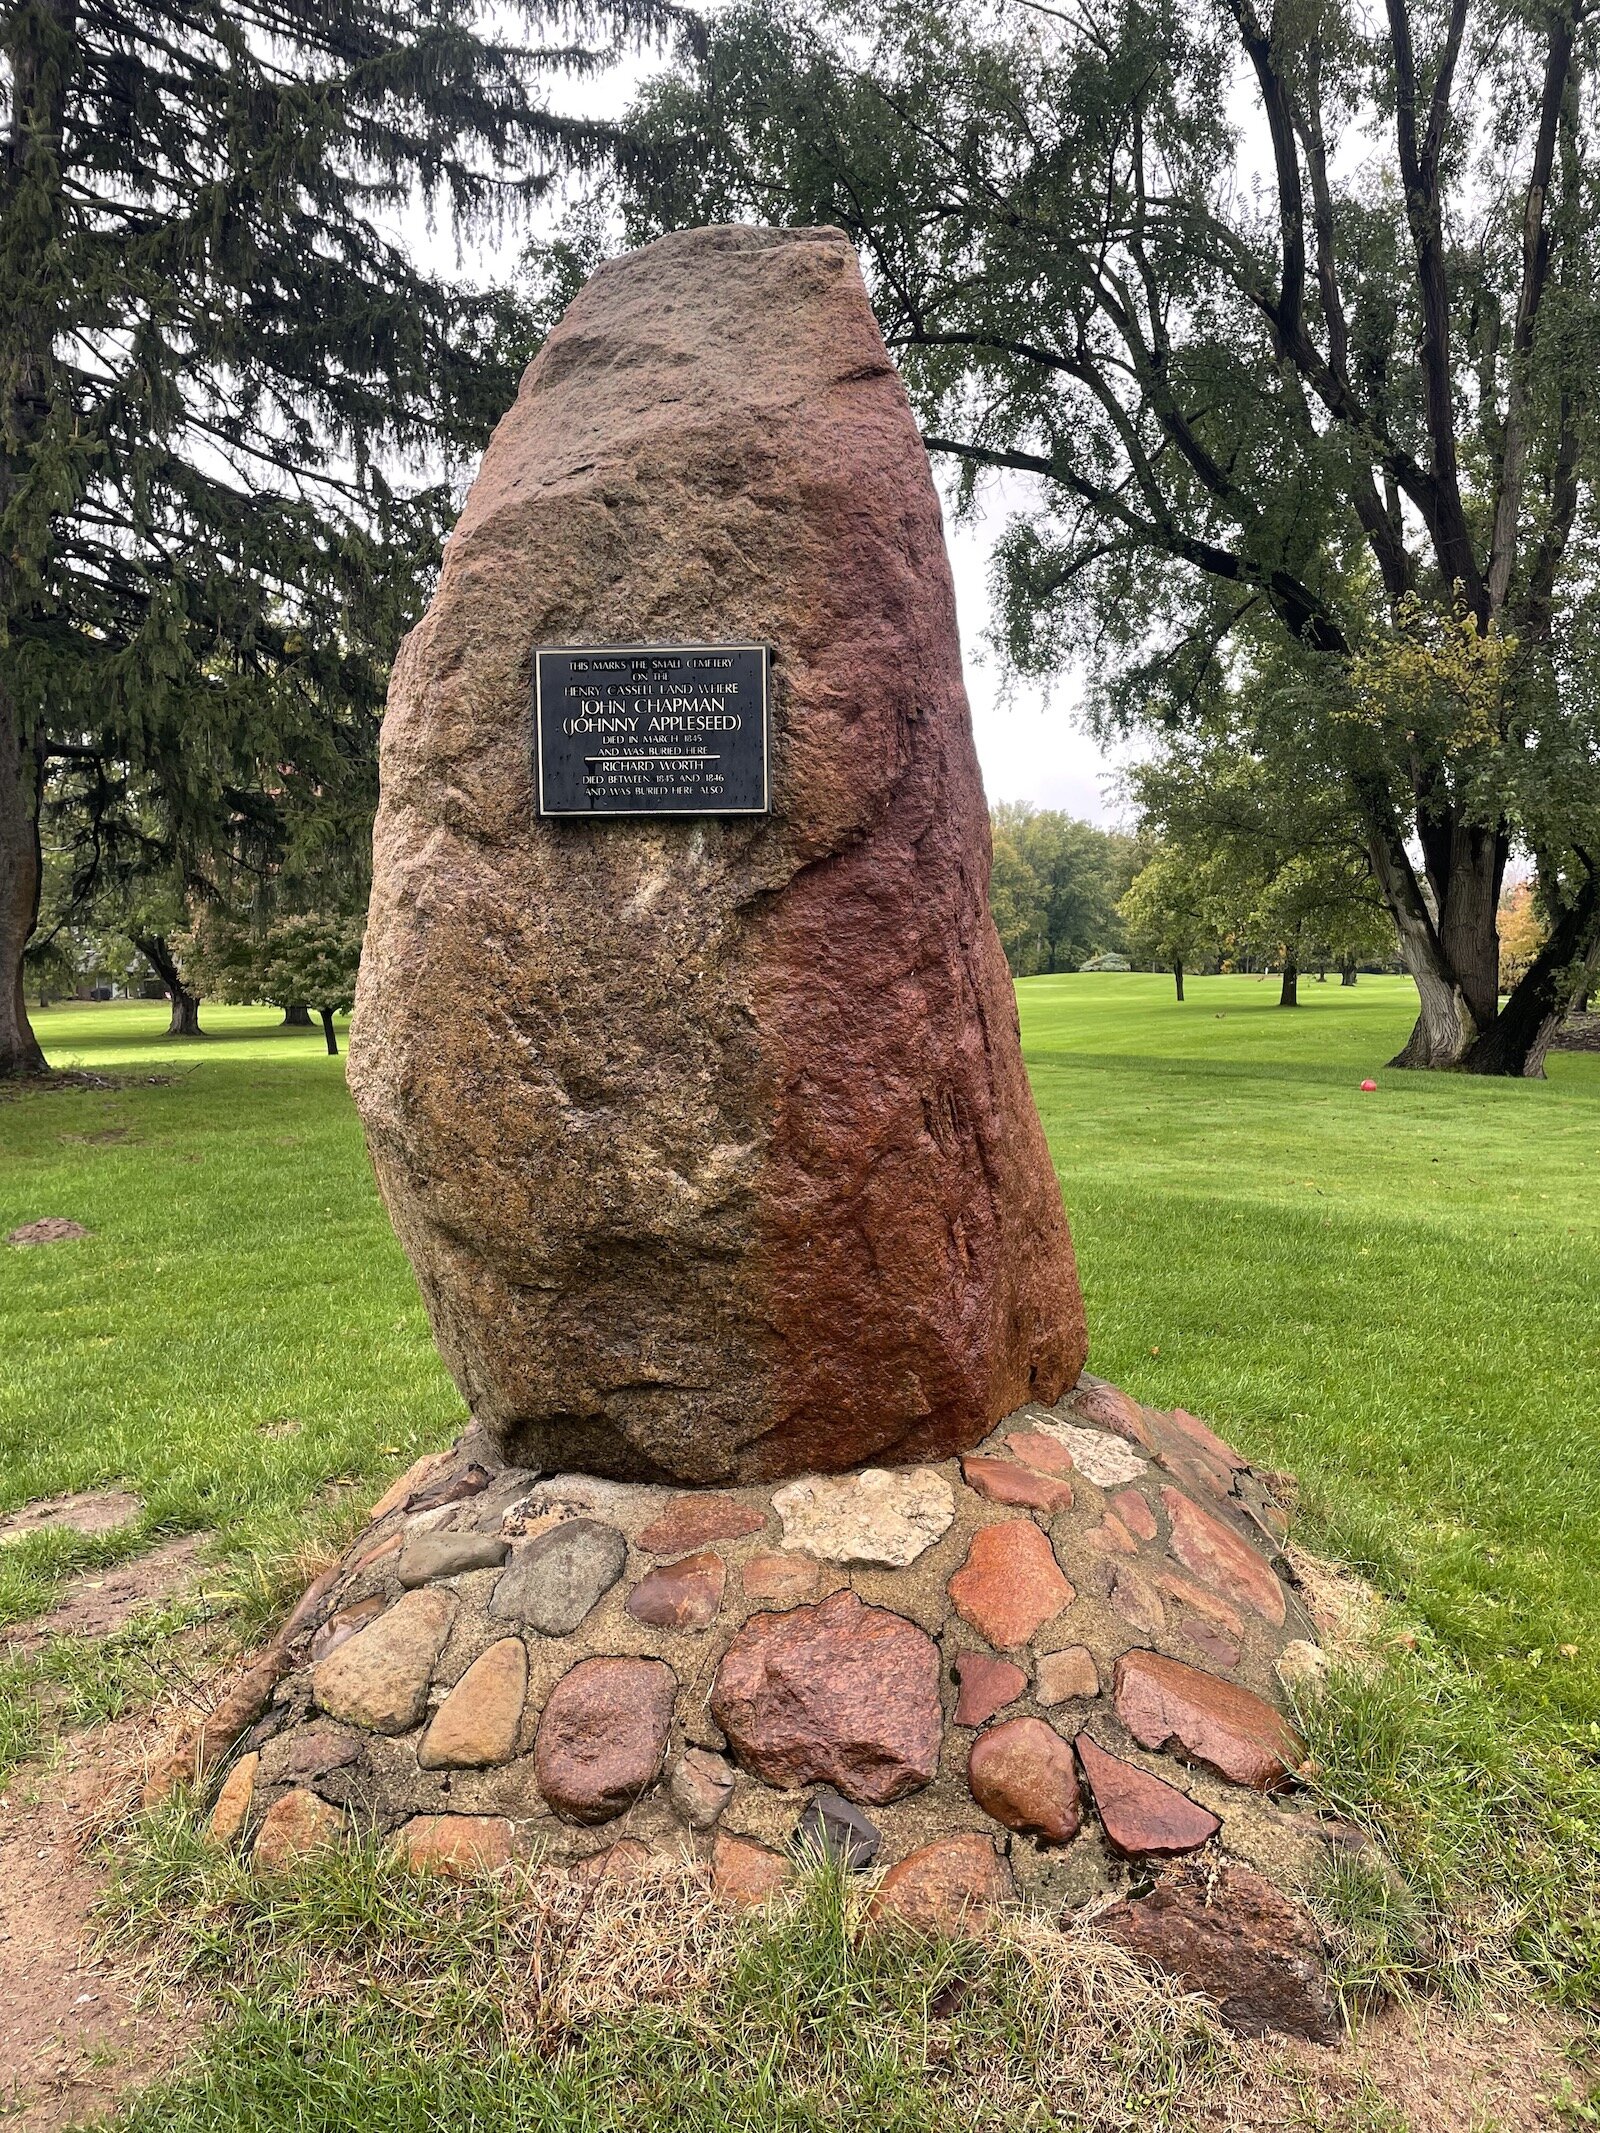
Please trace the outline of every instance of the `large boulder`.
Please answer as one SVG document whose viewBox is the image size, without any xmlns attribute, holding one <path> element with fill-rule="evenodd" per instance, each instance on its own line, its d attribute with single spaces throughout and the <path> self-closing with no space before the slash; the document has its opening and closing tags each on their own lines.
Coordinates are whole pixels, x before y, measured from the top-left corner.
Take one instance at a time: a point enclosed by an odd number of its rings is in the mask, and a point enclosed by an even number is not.
<svg viewBox="0 0 1600 2133">
<path fill-rule="evenodd" d="M 373 892 L 349 1070 L 388 1209 L 418 1275 L 442 1353 L 477 1418 L 520 1464 L 701 1483 L 922 1460 L 970 1445 L 1025 1400 L 1052 1401 L 1078 1374 L 1086 1345 L 1067 1222 L 1021 1063 L 1013 992 L 986 903 L 989 829 L 970 731 L 939 506 L 910 406 L 878 333 L 851 247 L 838 231 L 717 228 L 675 234 L 599 270 L 549 338 L 492 441 L 448 550 L 437 594 L 397 660 L 384 730 Z M 764 642 L 772 647 L 772 806 L 766 817 L 540 818 L 533 774 L 531 672 L 537 645 Z"/>
</svg>

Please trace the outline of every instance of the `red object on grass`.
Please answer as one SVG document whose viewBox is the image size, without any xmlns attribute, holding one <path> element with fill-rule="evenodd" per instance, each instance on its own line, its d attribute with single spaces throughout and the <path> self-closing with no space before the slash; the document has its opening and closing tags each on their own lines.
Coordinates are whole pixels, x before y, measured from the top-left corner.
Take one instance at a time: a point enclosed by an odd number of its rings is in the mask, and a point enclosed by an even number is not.
<svg viewBox="0 0 1600 2133">
<path fill-rule="evenodd" d="M 1375 1080 L 1367 1079 L 1361 1083 L 1361 1090 L 1366 1093 L 1375 1092 L 1378 1086 Z"/>
</svg>

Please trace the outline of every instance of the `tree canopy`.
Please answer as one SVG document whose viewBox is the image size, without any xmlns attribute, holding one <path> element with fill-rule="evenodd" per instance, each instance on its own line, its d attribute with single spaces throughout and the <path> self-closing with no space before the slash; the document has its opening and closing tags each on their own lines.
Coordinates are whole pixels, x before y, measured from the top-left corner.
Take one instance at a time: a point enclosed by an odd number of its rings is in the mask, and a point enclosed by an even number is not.
<svg viewBox="0 0 1600 2133">
<path fill-rule="evenodd" d="M 1014 976 L 1075 969 L 1089 957 L 1124 946 L 1124 931 L 1117 907 L 1132 875 L 1132 840 L 1054 810 L 1039 810 L 1022 803 L 1000 803 L 991 810 L 993 857 L 990 891 L 991 909 Z"/>
<path fill-rule="evenodd" d="M 1291 719 L 1315 775 L 1339 785 L 1419 989 L 1420 1016 L 1404 1062 L 1522 1072 L 1600 932 L 1600 718 L 1587 648 L 1595 630 L 1595 377 L 1600 366 L 1596 18 L 1579 0 L 1387 0 L 1375 18 L 1342 0 L 1107 0 L 888 1 L 884 6 L 749 0 L 716 16 L 704 61 L 654 89 L 625 207 L 632 233 L 723 215 L 840 223 L 858 244 L 881 321 L 936 452 L 974 480 L 1002 468 L 1026 498 L 999 551 L 1002 634 L 1018 668 L 1045 674 L 1080 656 L 1102 675 L 1095 709 L 1107 728 L 1185 731 L 1243 677 L 1272 676 L 1249 700 L 1270 720 Z M 1511 851 L 1530 852 L 1553 923 L 1502 1014 L 1494 917 Z"/>
</svg>

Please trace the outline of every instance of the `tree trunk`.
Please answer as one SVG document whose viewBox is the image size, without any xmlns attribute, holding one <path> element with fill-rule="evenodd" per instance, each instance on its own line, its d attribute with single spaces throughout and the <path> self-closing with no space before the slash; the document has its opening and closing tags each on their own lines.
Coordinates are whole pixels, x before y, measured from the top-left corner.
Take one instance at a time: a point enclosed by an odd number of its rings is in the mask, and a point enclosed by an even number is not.
<svg viewBox="0 0 1600 2133">
<path fill-rule="evenodd" d="M 133 945 L 149 964 L 171 1003 L 171 1015 L 167 1035 L 174 1037 L 198 1037 L 202 1035 L 199 1019 L 200 998 L 184 985 L 168 942 L 162 936 L 141 936 L 134 939 Z"/>
<path fill-rule="evenodd" d="M 327 1051 L 330 1056 L 338 1056 L 338 1048 L 334 1025 L 334 1010 L 322 1007 L 319 1011 L 326 1042 Z"/>
<path fill-rule="evenodd" d="M 1173 969 L 1175 984 L 1176 999 L 1180 1004 L 1185 1000 L 1184 980 L 1185 976 L 1183 960 L 1174 958 Z"/>
<path fill-rule="evenodd" d="M 307 1028 L 313 1026 L 308 1006 L 300 1001 L 285 1006 L 282 1027 Z"/>
<path fill-rule="evenodd" d="M 1283 968 L 1279 1003 L 1281 1007 L 1298 1007 L 1298 965 L 1292 960 L 1286 959 Z"/>
<path fill-rule="evenodd" d="M 1357 982 L 1357 972 L 1355 963 L 1353 958 L 1344 961 L 1341 965 L 1341 988 L 1353 988 Z"/>
<path fill-rule="evenodd" d="M 1320 984 L 1325 983 L 1327 978 L 1327 969 L 1325 963 L 1319 963 L 1316 973 L 1316 982 Z"/>
<path fill-rule="evenodd" d="M 0 1079 L 43 1074 L 47 1063 L 30 1024 L 24 994 L 23 956 L 37 920 L 42 875 L 37 808 L 42 781 L 42 758 L 36 738 L 23 732 L 8 692 L 0 683 Z"/>
<path fill-rule="evenodd" d="M 1506 1002 L 1494 1024 L 1479 1039 L 1462 1062 L 1466 1072 L 1543 1079 L 1548 1048 L 1572 1002 L 1591 983 L 1600 955 L 1600 875 L 1591 867 L 1574 902 L 1562 910 L 1547 939 Z"/>
</svg>

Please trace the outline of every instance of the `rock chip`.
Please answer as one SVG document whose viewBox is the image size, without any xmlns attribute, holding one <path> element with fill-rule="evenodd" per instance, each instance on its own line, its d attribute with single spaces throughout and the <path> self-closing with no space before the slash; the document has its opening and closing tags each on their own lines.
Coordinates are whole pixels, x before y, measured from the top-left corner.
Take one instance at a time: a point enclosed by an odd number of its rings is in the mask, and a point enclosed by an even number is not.
<svg viewBox="0 0 1600 2133">
<path fill-rule="evenodd" d="M 1160 1635 L 1165 1626 L 1165 1615 L 1159 1593 L 1150 1578 L 1132 1564 L 1120 1560 L 1111 1565 L 1106 1587 L 1106 1595 L 1113 1609 L 1134 1628 L 1148 1636 Z"/>
<path fill-rule="evenodd" d="M 421 1455 L 405 1472 L 396 1478 L 372 1506 L 368 1514 L 368 1523 L 375 1523 L 406 1503 L 411 1496 L 422 1489 L 429 1477 L 451 1460 L 453 1453 L 448 1451 Z"/>
<path fill-rule="evenodd" d="M 273 1871 L 286 1869 L 305 1856 L 339 1841 L 344 1829 L 343 1813 L 306 1789 L 296 1788 L 280 1796 L 269 1808 L 258 1831 L 252 1853 L 252 1863 L 259 1869 Z"/>
<path fill-rule="evenodd" d="M 1103 1553 L 1130 1556 L 1137 1554 L 1137 1544 L 1125 1525 L 1114 1513 L 1107 1512 L 1097 1525 L 1088 1529 L 1081 1537 L 1082 1544 Z"/>
<path fill-rule="evenodd" d="M 862 1871 L 872 1863 L 881 1848 L 882 1836 L 876 1825 L 859 1809 L 832 1790 L 820 1790 L 808 1804 L 797 1825 L 791 1846 L 799 1856 L 841 1862 L 850 1871 Z"/>
<path fill-rule="evenodd" d="M 1062 1572 L 1046 1535 L 1028 1519 L 1019 1519 L 983 1526 L 974 1535 L 964 1563 L 948 1582 L 949 1597 L 964 1620 L 991 1644 L 1003 1649 L 1020 1646 L 1076 1599 L 1074 1588 Z"/>
<path fill-rule="evenodd" d="M 446 1814 L 413 1816 L 399 1832 L 398 1842 L 411 1866 L 462 1879 L 502 1870 L 512 1864 L 514 1857 L 514 1834 L 510 1822 L 501 1816 Z"/>
<path fill-rule="evenodd" d="M 715 1539 L 735 1539 L 763 1531 L 767 1520 L 761 1510 L 727 1495 L 707 1492 L 673 1497 L 662 1513 L 639 1534 L 639 1545 L 650 1553 L 667 1556 L 694 1550 Z"/>
<path fill-rule="evenodd" d="M 868 1905 L 868 1916 L 876 1921 L 892 1919 L 919 1932 L 946 1937 L 971 1936 L 981 1931 L 989 1915 L 1014 1893 L 1010 1871 L 989 1838 L 974 1832 L 939 1839 L 918 1849 L 889 1869 Z"/>
<path fill-rule="evenodd" d="M 473 1532 L 435 1531 L 410 1536 L 401 1551 L 397 1574 L 402 1587 L 413 1588 L 439 1579 L 500 1566 L 509 1552 L 506 1541 L 495 1536 Z"/>
<path fill-rule="evenodd" d="M 972 1748 L 968 1765 L 968 1784 L 978 1805 L 1008 1828 L 1050 1844 L 1067 1844 L 1081 1826 L 1082 1808 L 1076 1765 L 1071 1748 L 1044 1720 L 1020 1717 L 1003 1723 L 979 1735 Z"/>
<path fill-rule="evenodd" d="M 1110 1498 L 1110 1507 L 1127 1530 L 1139 1540 L 1148 1541 L 1155 1539 L 1158 1531 L 1156 1519 L 1146 1499 L 1140 1491 L 1131 1487 L 1124 1487 Z"/>
<path fill-rule="evenodd" d="M 232 1846 L 242 1834 L 249 1819 L 260 1760 L 260 1754 L 252 1752 L 240 1758 L 228 1773 L 218 1793 L 208 1824 L 208 1835 L 219 1845 Z"/>
<path fill-rule="evenodd" d="M 622 1574 L 627 1554 L 625 1539 L 615 1528 L 584 1518 L 563 1521 L 513 1545 L 509 1564 L 495 1586 L 487 1609 L 493 1617 L 520 1622 L 548 1637 L 571 1634 Z"/>
<path fill-rule="evenodd" d="M 1036 1473 L 1065 1480 L 1077 1472 L 1071 1452 L 1058 1436 L 1045 1434 L 1041 1429 L 1016 1432 L 1004 1440 L 1004 1452 Z"/>
<path fill-rule="evenodd" d="M 1149 1462 L 1118 1436 L 1099 1430 L 1057 1421 L 1041 1421 L 1037 1426 L 1037 1433 L 1053 1439 L 1068 1453 L 1077 1472 L 1098 1487 L 1111 1488 L 1137 1480 L 1148 1470 Z M 1016 1439 L 1007 1442 L 1014 1447 Z"/>
<path fill-rule="evenodd" d="M 535 1778 L 546 1801 L 563 1819 L 588 1824 L 606 1821 L 624 1811 L 656 1782 L 664 1762 L 678 1686 L 673 1670 L 656 1659 L 593 1657 L 581 1661 L 562 1677 L 550 1694 L 540 1718 L 534 1749 Z"/>
<path fill-rule="evenodd" d="M 929 459 L 846 238 L 836 229 L 680 230 L 600 268 L 544 343 L 485 453 L 428 608 L 396 660 L 382 741 L 373 889 L 348 1065 L 385 1199 L 418 1275 L 442 1356 L 501 1452 L 518 1463 L 705 1484 L 937 1458 L 970 1446 L 1029 1397 L 1056 1398 L 1082 1366 L 1084 1325 L 1060 1191 L 1022 1067 L 1012 986 L 985 898 L 987 817 L 965 700 L 952 588 Z M 536 645 L 630 641 L 773 645 L 771 814 L 736 820 L 644 816 L 585 825 L 540 817 L 533 785 L 528 681 Z"/>
<path fill-rule="evenodd" d="M 836 1479 L 808 1477 L 779 1489 L 771 1500 L 781 1522 L 785 1546 L 827 1561 L 906 1567 L 942 1537 L 954 1520 L 954 1495 L 946 1478 L 927 1467 L 888 1471 L 868 1467 L 857 1474 Z"/>
<path fill-rule="evenodd" d="M 1091 1653 L 1083 1645 L 1074 1645 L 1055 1651 L 1039 1655 L 1035 1667 L 1035 1701 L 1048 1708 L 1070 1700 L 1091 1700 L 1101 1692 L 1097 1665 Z"/>
<path fill-rule="evenodd" d="M 312 1670 L 315 1701 L 330 1716 L 386 1735 L 406 1732 L 421 1718 L 434 1665 L 455 1616 L 457 1602 L 451 1595 L 434 1587 L 406 1593 L 372 1623 L 342 1644 Z"/>
<path fill-rule="evenodd" d="M 712 1888 L 717 1898 L 735 1908 L 757 1908 L 781 1891 L 792 1878 L 792 1865 L 779 1854 L 752 1840 L 719 1831 L 714 1841 L 712 1857 Z"/>
<path fill-rule="evenodd" d="M 1172 1857 L 1193 1852 L 1214 1837 L 1221 1826 L 1219 1819 L 1171 1784 L 1104 1750 L 1088 1734 L 1080 1734 L 1075 1743 L 1082 1770 L 1110 1845 L 1125 1857 Z"/>
<path fill-rule="evenodd" d="M 1239 1685 L 1149 1651 L 1131 1651 L 1119 1658 L 1114 1675 L 1114 1701 L 1118 1716 L 1139 1745 L 1154 1750 L 1175 1742 L 1188 1756 L 1234 1782 L 1267 1792 L 1282 1786 L 1303 1756 L 1303 1745 L 1282 1716 L 1260 1697 Z"/>
<path fill-rule="evenodd" d="M 314 1666 L 384 1612 L 390 1603 L 387 1594 L 378 1593 L 336 1612 L 320 1625 L 314 1634 L 309 1649 L 309 1660 Z"/>
<path fill-rule="evenodd" d="M 942 1731 L 938 1650 L 925 1632 L 898 1614 L 865 1604 L 851 1591 L 843 1591 L 814 1606 L 750 1616 L 733 1640 L 719 1665 L 708 1703 L 741 1765 L 768 1783 L 788 1790 L 819 1781 L 860 1802 L 883 1804 L 929 1783 L 935 1773 Z"/>
<path fill-rule="evenodd" d="M 669 1780 L 669 1794 L 677 1811 L 692 1829 L 701 1830 L 713 1826 L 725 1809 L 735 1790 L 735 1772 L 724 1756 L 696 1747 L 688 1747 L 675 1766 Z"/>
<path fill-rule="evenodd" d="M 1170 1522 L 1169 1550 L 1184 1567 L 1213 1586 L 1239 1607 L 1249 1608 L 1274 1627 L 1281 1627 L 1285 1620 L 1285 1596 L 1277 1576 L 1258 1552 L 1213 1514 L 1200 1507 L 1180 1491 L 1167 1485 L 1160 1493 Z"/>
<path fill-rule="evenodd" d="M 316 1780 L 357 1761 L 364 1754 L 363 1736 L 327 1724 L 315 1723 L 297 1728 L 267 1749 L 270 1781 L 275 1784 L 301 1784 Z"/>
<path fill-rule="evenodd" d="M 651 1626 L 681 1631 L 702 1631 L 711 1625 L 721 1608 L 727 1569 L 721 1557 L 711 1551 L 690 1556 L 650 1572 L 632 1589 L 626 1602 L 626 1612 L 636 1620 Z"/>
<path fill-rule="evenodd" d="M 1097 1920 L 1098 1929 L 1169 1977 L 1218 2004 L 1225 2019 L 1247 2035 L 1280 2032 L 1325 2045 L 1337 2042 L 1340 2030 L 1327 1987 L 1321 1939 L 1309 1914 L 1250 1869 L 1231 1863 L 1211 1872 L 1192 1864 L 1171 1869 L 1149 1894 L 1115 1905 Z"/>
<path fill-rule="evenodd" d="M 503 1637 L 476 1658 L 441 1703 L 418 1750 L 418 1763 L 424 1769 L 491 1767 L 510 1761 L 515 1753 L 528 1679 L 527 1653 L 520 1637 Z"/>
<path fill-rule="evenodd" d="M 766 1551 L 750 1556 L 741 1568 L 741 1578 L 745 1596 L 753 1603 L 768 1602 L 785 1607 L 802 1603 L 815 1595 L 821 1574 L 817 1563 L 809 1557 Z"/>
<path fill-rule="evenodd" d="M 1139 1402 L 1114 1384 L 1084 1372 L 1065 1403 L 1086 1423 L 1148 1448 L 1151 1441 L 1146 1412 Z"/>
<path fill-rule="evenodd" d="M 460 1465 L 451 1465 L 435 1476 L 430 1476 L 404 1500 L 407 1514 L 415 1515 L 438 1510 L 471 1500 L 488 1488 L 493 1478 L 489 1470 L 476 1460 Z"/>
<path fill-rule="evenodd" d="M 1179 1407 L 1162 1416 L 1164 1421 L 1180 1430 L 1189 1441 L 1206 1456 L 1235 1472 L 1247 1471 L 1250 1463 L 1230 1445 L 1198 1418 Z"/>
<path fill-rule="evenodd" d="M 1040 1473 L 1011 1459 L 968 1455 L 961 1460 L 962 1475 L 968 1486 L 987 1499 L 1002 1504 L 1038 1510 L 1050 1515 L 1071 1509 L 1074 1499 L 1071 1482 Z"/>
<path fill-rule="evenodd" d="M 1027 1674 L 1013 1662 L 988 1654 L 970 1650 L 959 1654 L 953 1663 L 952 1672 L 960 1686 L 954 1718 L 957 1725 L 982 1726 L 1002 1708 L 1022 1695 L 1027 1686 Z"/>
</svg>

